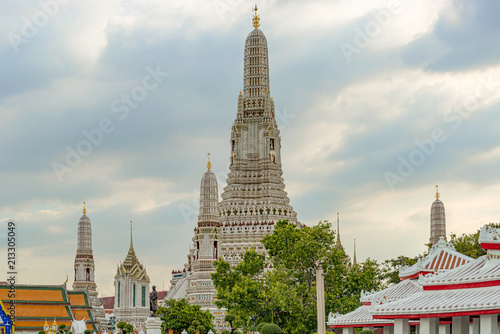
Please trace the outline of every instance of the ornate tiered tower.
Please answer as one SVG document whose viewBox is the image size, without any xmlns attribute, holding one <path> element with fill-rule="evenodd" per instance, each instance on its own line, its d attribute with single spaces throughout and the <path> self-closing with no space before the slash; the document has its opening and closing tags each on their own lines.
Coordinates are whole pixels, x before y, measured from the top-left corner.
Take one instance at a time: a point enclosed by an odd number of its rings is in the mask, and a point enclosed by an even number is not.
<svg viewBox="0 0 500 334">
<path fill-rule="evenodd" d="M 124 321 L 133 325 L 139 331 L 144 329 L 146 320 L 150 313 L 149 287 L 150 281 L 145 268 L 139 261 L 137 257 L 133 246 L 132 227 L 132 220 L 130 223 L 130 247 L 126 258 L 124 262 L 119 264 L 115 278 L 115 296 L 114 313 L 116 317 L 116 322 Z"/>
<path fill-rule="evenodd" d="M 191 270 L 192 274 L 188 279 L 188 286 L 186 292 L 186 298 L 190 304 L 196 304 L 201 306 L 205 310 L 209 310 L 216 316 L 215 323 L 217 329 L 221 330 L 224 325 L 223 316 L 223 312 L 217 308 L 213 303 L 217 292 L 211 279 L 211 273 L 216 271 L 213 262 L 218 259 L 220 243 L 220 227 L 218 201 L 218 186 L 216 176 L 211 170 L 210 156 L 207 165 L 207 170 L 202 177 L 200 191 L 200 204 L 198 221 L 193 240 L 193 250 Z"/>
<path fill-rule="evenodd" d="M 259 28 L 260 20 L 255 6 L 255 14 L 253 18 L 254 29 L 246 39 L 244 55 L 244 88 L 238 98 L 237 117 L 232 127 L 230 145 L 231 149 L 230 160 L 230 169 L 220 205 L 220 221 L 222 225 L 222 237 L 221 254 L 224 259 L 232 264 L 238 264 L 244 251 L 254 246 L 259 253 L 265 252 L 260 240 L 267 234 L 272 233 L 274 223 L 287 218 L 291 223 L 297 223 L 296 214 L 289 203 L 282 176 L 281 151 L 281 142 L 280 133 L 276 122 L 274 101 L 270 94 L 267 38 Z"/>
<path fill-rule="evenodd" d="M 436 196 L 435 194 L 436 199 L 433 203 L 431 207 L 430 224 L 430 238 L 429 240 L 430 244 L 434 244 L 438 242 L 441 236 L 446 240 L 446 225 L 445 210 L 443 202 L 439 199 L 440 195 L 438 191 L 438 187 L 436 184 Z"/>
<path fill-rule="evenodd" d="M 92 233 L 91 222 L 88 216 L 86 215 L 87 211 L 84 203 L 83 214 L 80 219 L 78 224 L 77 241 L 77 250 L 74 265 L 75 278 L 73 285 L 73 290 L 87 292 L 92 308 L 92 313 L 97 322 L 105 318 L 104 311 L 98 296 L 97 287 L 95 281 L 95 269 L 92 245 Z"/>
</svg>

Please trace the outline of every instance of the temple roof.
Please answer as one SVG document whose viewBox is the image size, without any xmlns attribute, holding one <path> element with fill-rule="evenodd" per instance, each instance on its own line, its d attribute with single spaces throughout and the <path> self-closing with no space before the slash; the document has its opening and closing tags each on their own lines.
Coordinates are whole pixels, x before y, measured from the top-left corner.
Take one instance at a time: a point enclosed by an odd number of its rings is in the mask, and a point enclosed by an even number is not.
<svg viewBox="0 0 500 334">
<path fill-rule="evenodd" d="M 421 276 L 418 281 L 423 287 L 423 291 L 404 299 L 387 304 L 374 305 L 371 311 L 375 318 L 382 319 L 430 317 L 496 313 L 500 313 L 500 229 L 485 225 L 480 232 L 479 239 L 483 248 L 487 249 L 488 254 L 461 266 L 442 273 Z"/>
<path fill-rule="evenodd" d="M 132 220 L 130 223 L 130 246 L 126 257 L 124 261 L 118 266 L 117 271 L 117 276 L 125 275 L 127 274 L 140 280 L 149 281 L 149 276 L 148 276 L 145 268 L 142 263 L 140 263 L 134 249 L 133 243 L 132 224 Z"/>
<path fill-rule="evenodd" d="M 379 304 L 386 303 L 405 298 L 423 290 L 421 285 L 416 282 L 412 280 L 406 280 L 401 282 L 383 290 L 375 292 L 368 292 L 362 291 L 360 301 L 365 304 L 367 303 L 374 304 Z"/>
<path fill-rule="evenodd" d="M 372 307 L 364 305 L 351 312 L 344 315 L 336 314 L 329 314 L 328 319 L 327 325 L 331 328 L 358 327 L 366 327 L 375 325 L 380 326 L 389 324 L 393 324 L 393 320 L 378 319 L 374 319 L 368 310 Z"/>
<path fill-rule="evenodd" d="M 393 324 L 392 320 L 374 319 L 369 311 L 371 308 L 370 304 L 383 304 L 388 303 L 405 298 L 420 292 L 424 289 L 416 282 L 412 280 L 405 280 L 384 290 L 375 292 L 368 292 L 362 291 L 360 300 L 364 305 L 351 312 L 344 315 L 334 314 L 336 315 L 329 315 L 329 320 L 327 323 L 331 328 L 352 327 L 364 327 L 376 325 L 380 326 L 383 324 Z"/>
<path fill-rule="evenodd" d="M 454 316 L 475 314 L 479 311 L 485 314 L 494 309 L 496 314 L 500 308 L 500 290 L 497 286 L 487 288 L 465 289 L 459 290 L 425 291 L 408 298 L 391 303 L 374 306 L 371 311 L 375 319 L 391 319 L 403 317 L 406 318 L 413 318 L 447 316 Z"/>
<path fill-rule="evenodd" d="M 451 243 L 447 242 L 441 237 L 437 243 L 433 245 L 428 254 L 423 258 L 418 259 L 417 263 L 409 267 L 400 267 L 399 274 L 401 280 L 416 278 L 421 275 L 432 273 L 437 273 L 458 267 L 472 260 L 473 259 L 456 251 L 454 247 Z"/>
<path fill-rule="evenodd" d="M 90 321 L 86 323 L 89 330 L 96 330 L 95 323 L 91 313 L 91 309 L 86 292 L 80 291 L 67 291 L 65 285 L 22 285 L 16 284 L 16 294 L 15 298 L 16 308 L 16 330 L 38 331 L 43 330 L 45 319 L 55 319 L 58 325 L 64 324 L 68 327 L 71 327 L 71 320 L 80 320 L 84 317 Z M 5 305 L 9 305 L 11 300 L 9 296 L 10 285 L 4 284 L 0 284 L 0 298 Z"/>
</svg>

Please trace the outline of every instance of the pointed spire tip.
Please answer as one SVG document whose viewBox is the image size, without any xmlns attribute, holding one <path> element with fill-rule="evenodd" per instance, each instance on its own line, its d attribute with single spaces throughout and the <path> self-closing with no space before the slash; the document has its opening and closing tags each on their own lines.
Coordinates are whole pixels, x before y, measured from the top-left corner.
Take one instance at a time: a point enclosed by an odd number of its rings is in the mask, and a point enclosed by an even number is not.
<svg viewBox="0 0 500 334">
<path fill-rule="evenodd" d="M 258 14 L 258 10 L 257 5 L 256 3 L 254 10 L 253 9 L 254 13 L 253 20 L 253 25 L 255 29 L 259 28 L 260 24 L 260 18 Z"/>
<path fill-rule="evenodd" d="M 208 153 L 208 161 L 206 166 L 208 170 L 211 170 L 212 166 L 210 159 L 210 153 Z"/>
</svg>

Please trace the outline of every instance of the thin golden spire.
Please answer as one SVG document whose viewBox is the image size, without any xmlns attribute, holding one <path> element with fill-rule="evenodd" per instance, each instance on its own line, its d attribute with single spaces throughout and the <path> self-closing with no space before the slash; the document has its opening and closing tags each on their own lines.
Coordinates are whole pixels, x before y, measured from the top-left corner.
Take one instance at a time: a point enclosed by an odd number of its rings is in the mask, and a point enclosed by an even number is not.
<svg viewBox="0 0 500 334">
<path fill-rule="evenodd" d="M 130 248 L 133 249 L 133 237 L 132 224 L 132 220 L 130 220 Z"/>
<path fill-rule="evenodd" d="M 435 196 L 437 200 L 438 198 L 439 200 L 440 196 L 438 189 L 438 185 L 436 185 L 436 193 Z"/>
<path fill-rule="evenodd" d="M 353 265 L 357 265 L 356 252 L 356 239 L 354 239 L 354 248 L 353 261 Z"/>
<path fill-rule="evenodd" d="M 260 18 L 258 14 L 258 9 L 256 4 L 255 6 L 253 19 L 253 25 L 255 29 L 259 28 L 260 24 Z"/>
<path fill-rule="evenodd" d="M 338 248 L 342 247 L 340 239 L 340 229 L 339 216 L 339 212 L 337 212 L 337 234 L 336 247 Z"/>
<path fill-rule="evenodd" d="M 84 211 L 82 211 L 85 216 L 87 212 L 85 205 L 85 202 L 83 202 L 84 205 L 83 210 Z"/>
<path fill-rule="evenodd" d="M 210 159 L 210 153 L 208 153 L 208 162 L 206 166 L 208 170 L 211 170 L 212 166 Z"/>
</svg>

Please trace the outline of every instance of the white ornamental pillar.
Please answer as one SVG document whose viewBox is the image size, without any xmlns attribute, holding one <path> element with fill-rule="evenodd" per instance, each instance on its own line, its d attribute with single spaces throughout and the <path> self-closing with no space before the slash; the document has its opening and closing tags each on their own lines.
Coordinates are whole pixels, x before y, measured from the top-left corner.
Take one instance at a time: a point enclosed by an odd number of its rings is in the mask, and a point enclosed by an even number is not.
<svg viewBox="0 0 500 334">
<path fill-rule="evenodd" d="M 481 334 L 479 333 L 480 323 L 480 319 L 478 318 L 473 318 L 471 323 L 470 324 L 470 328 L 469 333 L 472 334 Z"/>
<path fill-rule="evenodd" d="M 409 319 L 395 319 L 394 322 L 394 334 L 409 334 L 410 332 Z"/>
<path fill-rule="evenodd" d="M 146 327 L 146 334 L 162 334 L 161 331 L 161 326 L 162 322 L 160 318 L 158 317 L 149 317 L 147 318 Z"/>
<path fill-rule="evenodd" d="M 497 334 L 498 332 L 498 314 L 493 314 L 489 315 L 480 315 L 480 334 Z"/>
<path fill-rule="evenodd" d="M 420 321 L 420 334 L 439 334 L 438 331 L 439 318 L 421 318 Z"/>
<path fill-rule="evenodd" d="M 456 317 L 452 317 L 452 330 L 451 330 L 453 334 L 469 334 L 469 317 L 467 316 L 458 316 Z"/>
<path fill-rule="evenodd" d="M 384 326 L 383 329 L 383 334 L 394 334 L 394 327 L 392 326 Z"/>
<path fill-rule="evenodd" d="M 439 334 L 450 334 L 450 324 L 440 324 L 439 327 Z"/>
<path fill-rule="evenodd" d="M 342 331 L 342 334 L 353 334 L 353 328 L 351 327 L 344 327 Z"/>
<path fill-rule="evenodd" d="M 325 313 L 324 290 L 324 280 L 322 264 L 319 262 L 316 272 L 316 278 L 317 300 L 317 320 L 318 334 L 326 334 L 326 324 Z"/>
</svg>

